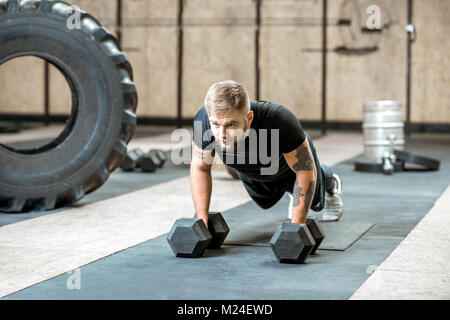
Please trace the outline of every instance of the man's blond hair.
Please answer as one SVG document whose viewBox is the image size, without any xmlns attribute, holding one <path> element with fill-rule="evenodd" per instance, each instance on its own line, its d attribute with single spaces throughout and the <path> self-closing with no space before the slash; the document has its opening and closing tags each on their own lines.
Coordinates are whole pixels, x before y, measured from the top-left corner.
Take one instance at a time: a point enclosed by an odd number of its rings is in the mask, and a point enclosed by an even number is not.
<svg viewBox="0 0 450 320">
<path fill-rule="evenodd" d="M 247 112 L 250 111 L 250 99 L 247 91 L 243 85 L 233 80 L 228 80 L 215 83 L 209 88 L 204 101 L 205 108 L 209 114 L 229 114 L 236 110 L 243 112 Z"/>
</svg>

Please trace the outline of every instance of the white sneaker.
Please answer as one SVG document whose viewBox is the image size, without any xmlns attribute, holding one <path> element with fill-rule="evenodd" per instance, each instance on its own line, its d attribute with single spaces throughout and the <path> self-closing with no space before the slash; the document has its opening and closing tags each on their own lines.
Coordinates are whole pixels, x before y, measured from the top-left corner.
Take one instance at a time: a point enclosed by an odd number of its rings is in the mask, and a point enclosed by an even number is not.
<svg viewBox="0 0 450 320">
<path fill-rule="evenodd" d="M 342 180 L 338 175 L 334 173 L 333 177 L 336 183 L 335 187 L 330 194 L 326 193 L 326 197 L 325 204 L 320 221 L 335 221 L 339 220 L 343 213 L 343 201 Z"/>
<path fill-rule="evenodd" d="M 339 220 L 343 213 L 343 202 L 342 197 L 336 194 L 332 194 L 334 195 L 326 195 L 325 205 L 322 211 L 322 217 L 318 220 L 321 221 L 335 221 Z"/>
<path fill-rule="evenodd" d="M 342 179 L 335 173 L 333 173 L 333 177 L 336 183 L 334 188 L 331 192 L 331 194 L 343 195 L 342 186 Z"/>
</svg>

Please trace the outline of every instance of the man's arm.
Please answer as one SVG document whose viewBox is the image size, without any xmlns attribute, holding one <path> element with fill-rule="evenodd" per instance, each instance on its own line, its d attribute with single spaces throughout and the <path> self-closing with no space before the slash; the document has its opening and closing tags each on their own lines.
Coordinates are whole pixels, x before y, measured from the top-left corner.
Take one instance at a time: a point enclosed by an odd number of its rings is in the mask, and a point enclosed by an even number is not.
<svg viewBox="0 0 450 320">
<path fill-rule="evenodd" d="M 208 213 L 212 189 L 212 184 L 211 167 L 213 163 L 215 152 L 214 150 L 203 150 L 192 143 L 192 156 L 190 168 L 190 178 L 191 190 L 195 208 L 197 217 L 203 219 L 203 220 L 207 226 L 208 221 Z"/>
<path fill-rule="evenodd" d="M 314 159 L 307 138 L 301 145 L 291 152 L 283 154 L 289 167 L 296 173 L 296 182 L 293 189 L 293 202 L 292 223 L 305 223 L 307 214 L 313 200 L 317 181 L 317 172 Z"/>
</svg>

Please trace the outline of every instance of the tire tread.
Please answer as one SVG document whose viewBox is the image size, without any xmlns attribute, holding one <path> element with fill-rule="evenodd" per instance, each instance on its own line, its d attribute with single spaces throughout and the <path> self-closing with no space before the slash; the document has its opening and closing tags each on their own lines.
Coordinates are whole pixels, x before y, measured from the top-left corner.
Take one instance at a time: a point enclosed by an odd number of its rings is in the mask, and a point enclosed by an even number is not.
<svg viewBox="0 0 450 320">
<path fill-rule="evenodd" d="M 38 200 L 17 198 L 7 199 L 0 197 L 0 211 L 9 212 L 21 212 L 25 208 L 31 210 L 35 209 L 39 207 L 45 210 L 50 210 L 65 204 L 76 202 L 105 183 L 109 176 L 121 163 L 126 156 L 127 148 L 127 144 L 130 140 L 136 128 L 136 110 L 138 101 L 136 87 L 133 81 L 133 73 L 132 68 L 125 54 L 119 48 L 116 37 L 105 28 L 91 15 L 81 10 L 81 23 L 86 19 L 91 19 L 100 26 L 90 34 L 92 41 L 97 42 L 101 47 L 105 47 L 104 42 L 111 41 L 117 49 L 112 52 L 104 51 L 115 67 L 120 80 L 123 99 L 123 110 L 119 136 L 117 137 L 118 141 L 116 145 L 105 158 L 104 163 L 99 164 L 96 172 L 79 186 L 74 186 L 59 193 L 47 196 Z M 62 1 L 42 0 L 37 0 L 34 11 L 37 13 L 54 15 L 59 17 L 66 18 L 68 14 L 62 15 L 61 11 L 52 10 L 55 4 L 71 6 L 66 2 Z M 5 5 L 6 10 L 2 12 L 2 8 L 0 6 L 0 17 L 4 14 L 21 14 L 21 8 L 17 0 L 7 0 Z M 85 32 L 80 29 L 79 32 Z"/>
</svg>

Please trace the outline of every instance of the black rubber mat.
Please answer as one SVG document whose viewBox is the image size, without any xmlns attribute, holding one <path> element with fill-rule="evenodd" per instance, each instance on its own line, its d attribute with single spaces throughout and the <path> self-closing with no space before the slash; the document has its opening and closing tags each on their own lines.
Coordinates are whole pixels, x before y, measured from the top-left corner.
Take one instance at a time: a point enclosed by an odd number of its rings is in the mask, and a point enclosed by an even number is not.
<svg viewBox="0 0 450 320">
<path fill-rule="evenodd" d="M 281 223 L 290 221 L 279 217 L 260 218 L 257 217 L 241 224 L 230 226 L 231 230 L 224 244 L 228 245 L 257 246 L 270 247 L 269 242 L 275 231 Z M 346 222 L 339 221 L 335 222 L 320 222 L 321 226 L 326 236 L 318 250 L 329 250 L 344 251 L 364 235 L 375 224 L 367 222 Z"/>
</svg>

